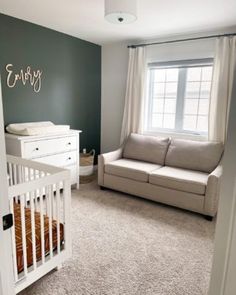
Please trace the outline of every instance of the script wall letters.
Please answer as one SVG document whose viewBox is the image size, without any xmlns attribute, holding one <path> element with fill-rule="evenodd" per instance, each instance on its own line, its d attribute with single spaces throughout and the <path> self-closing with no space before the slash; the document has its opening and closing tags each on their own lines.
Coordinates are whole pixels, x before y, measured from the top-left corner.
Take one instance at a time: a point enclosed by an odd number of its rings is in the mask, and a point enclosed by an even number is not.
<svg viewBox="0 0 236 295">
<path fill-rule="evenodd" d="M 6 65 L 7 77 L 7 85 L 10 89 L 11 88 L 15 87 L 18 81 L 22 83 L 24 85 L 26 85 L 27 82 L 29 82 L 35 92 L 37 93 L 40 91 L 42 83 L 42 73 L 44 73 L 40 70 L 32 70 L 30 66 L 28 66 L 27 65 L 26 70 L 21 69 L 19 72 L 20 73 L 14 72 L 13 65 L 14 64 L 8 64 Z"/>
</svg>

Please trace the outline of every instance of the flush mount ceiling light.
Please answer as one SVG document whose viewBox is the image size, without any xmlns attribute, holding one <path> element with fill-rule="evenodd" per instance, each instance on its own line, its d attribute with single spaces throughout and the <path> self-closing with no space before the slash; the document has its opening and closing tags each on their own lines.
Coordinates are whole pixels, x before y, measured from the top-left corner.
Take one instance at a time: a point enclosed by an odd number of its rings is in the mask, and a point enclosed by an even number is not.
<svg viewBox="0 0 236 295">
<path fill-rule="evenodd" d="M 137 0 L 105 0 L 105 19 L 110 22 L 112 23 L 119 24 L 127 24 L 136 21 L 137 17 Z"/>
</svg>

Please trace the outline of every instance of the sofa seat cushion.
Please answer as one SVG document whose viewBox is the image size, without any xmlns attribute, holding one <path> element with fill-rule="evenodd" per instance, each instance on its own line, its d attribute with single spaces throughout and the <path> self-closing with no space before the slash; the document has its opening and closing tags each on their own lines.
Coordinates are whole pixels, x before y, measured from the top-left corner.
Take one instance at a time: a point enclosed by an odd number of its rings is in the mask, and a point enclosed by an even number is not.
<svg viewBox="0 0 236 295">
<path fill-rule="evenodd" d="M 116 161 L 114 161 L 105 165 L 105 173 L 118 176 L 135 180 L 143 182 L 148 182 L 149 174 L 151 172 L 160 168 L 162 167 L 159 165 L 154 164 L 135 160 L 127 159 L 120 159 Z"/>
<path fill-rule="evenodd" d="M 165 166 L 159 169 L 152 172 L 149 177 L 149 183 L 153 184 L 181 191 L 203 195 L 205 194 L 208 177 L 209 174 L 197 171 L 190 170 Z"/>
</svg>

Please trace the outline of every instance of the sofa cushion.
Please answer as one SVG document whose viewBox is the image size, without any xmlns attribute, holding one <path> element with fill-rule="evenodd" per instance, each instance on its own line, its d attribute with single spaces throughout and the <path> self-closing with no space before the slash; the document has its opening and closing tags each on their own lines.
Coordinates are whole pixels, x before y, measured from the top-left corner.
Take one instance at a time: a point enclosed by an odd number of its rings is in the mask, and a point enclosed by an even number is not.
<svg viewBox="0 0 236 295">
<path fill-rule="evenodd" d="M 147 136 L 134 133 L 132 133 L 127 140 L 125 144 L 123 153 L 123 157 L 128 159 L 132 159 L 163 165 L 165 160 L 166 155 L 169 143 L 169 138 L 160 138 L 152 136 Z"/>
<path fill-rule="evenodd" d="M 221 158 L 223 150 L 223 144 L 219 142 L 198 141 L 184 140 L 176 139 L 172 139 L 169 147 L 167 153 L 165 161 L 165 165 L 175 167 L 187 169 L 200 171 L 210 173 L 216 168 Z"/>
<path fill-rule="evenodd" d="M 127 159 L 120 159 L 116 161 L 114 161 L 105 165 L 105 173 L 135 180 L 143 182 L 148 182 L 149 173 L 157 169 L 161 168 L 161 166 L 159 165 L 149 163 L 135 160 Z"/>
<path fill-rule="evenodd" d="M 159 169 L 152 172 L 149 177 L 149 183 L 173 189 L 181 191 L 193 193 L 201 195 L 205 194 L 208 177 L 209 174 L 197 171 L 188 170 L 184 169 L 165 166 Z"/>
</svg>

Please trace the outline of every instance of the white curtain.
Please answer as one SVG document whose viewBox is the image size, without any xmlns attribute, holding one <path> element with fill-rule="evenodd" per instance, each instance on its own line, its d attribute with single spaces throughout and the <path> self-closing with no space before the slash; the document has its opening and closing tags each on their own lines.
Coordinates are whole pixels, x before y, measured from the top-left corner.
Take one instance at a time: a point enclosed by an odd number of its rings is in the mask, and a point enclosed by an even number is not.
<svg viewBox="0 0 236 295">
<path fill-rule="evenodd" d="M 127 80 L 124 111 L 120 141 L 121 145 L 131 132 L 140 133 L 142 128 L 143 113 L 144 99 L 145 86 L 146 74 L 146 51 L 145 47 L 139 47 L 135 48 L 129 48 L 129 59 Z"/>
<path fill-rule="evenodd" d="M 228 117 L 231 98 L 234 75 L 234 71 L 236 64 L 236 37 L 221 37 L 216 40 L 216 51 L 214 63 L 213 81 L 212 84 L 211 97 L 209 111 L 209 140 L 225 142 L 227 134 Z"/>
</svg>

